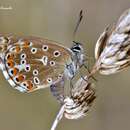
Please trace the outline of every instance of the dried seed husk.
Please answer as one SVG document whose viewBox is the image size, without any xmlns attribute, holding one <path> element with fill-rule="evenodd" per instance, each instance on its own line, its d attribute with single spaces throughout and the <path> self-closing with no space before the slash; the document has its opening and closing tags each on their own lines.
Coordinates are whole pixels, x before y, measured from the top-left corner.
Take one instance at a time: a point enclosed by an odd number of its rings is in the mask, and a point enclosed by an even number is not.
<svg viewBox="0 0 130 130">
<path fill-rule="evenodd" d="M 127 67 L 129 66 L 130 62 L 130 9 L 128 9 L 128 10 L 124 12 L 115 25 L 107 27 L 101 35 L 98 40 L 95 47 L 95 56 L 96 62 L 91 72 L 90 76 L 92 75 L 97 71 L 98 71 L 102 74 L 107 75 L 116 73 L 121 71 Z"/>
</svg>

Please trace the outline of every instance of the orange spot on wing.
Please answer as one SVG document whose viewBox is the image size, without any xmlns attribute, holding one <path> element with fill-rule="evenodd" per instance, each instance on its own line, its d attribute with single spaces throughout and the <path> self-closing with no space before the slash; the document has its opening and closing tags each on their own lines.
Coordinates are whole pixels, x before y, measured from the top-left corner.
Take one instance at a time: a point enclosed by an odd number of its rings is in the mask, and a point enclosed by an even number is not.
<svg viewBox="0 0 130 130">
<path fill-rule="evenodd" d="M 10 68 L 13 68 L 14 67 L 14 63 L 13 60 L 8 60 L 7 63 Z"/>
<path fill-rule="evenodd" d="M 31 89 L 32 91 L 33 85 L 31 81 L 27 81 L 28 86 L 27 87 L 30 91 Z"/>
<path fill-rule="evenodd" d="M 23 47 L 28 48 L 30 44 L 30 42 L 26 41 L 24 41 L 23 46 Z"/>
<path fill-rule="evenodd" d="M 13 60 L 14 58 L 14 54 L 8 54 L 7 56 L 7 60 Z"/>
<path fill-rule="evenodd" d="M 13 71 L 13 75 L 16 76 L 19 71 L 19 69 L 18 68 L 14 68 Z"/>
<path fill-rule="evenodd" d="M 15 51 L 16 49 L 16 53 L 20 52 L 21 48 L 18 46 L 16 46 Z"/>
<path fill-rule="evenodd" d="M 22 82 L 24 79 L 24 77 L 21 73 L 18 77 L 19 82 Z"/>
</svg>

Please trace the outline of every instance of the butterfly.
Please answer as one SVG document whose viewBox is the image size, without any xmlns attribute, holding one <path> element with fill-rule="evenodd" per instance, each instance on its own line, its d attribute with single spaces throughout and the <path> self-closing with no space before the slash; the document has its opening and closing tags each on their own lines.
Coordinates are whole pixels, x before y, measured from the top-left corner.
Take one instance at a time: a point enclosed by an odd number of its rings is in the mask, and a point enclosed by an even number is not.
<svg viewBox="0 0 130 130">
<path fill-rule="evenodd" d="M 97 71 L 98 71 L 102 74 L 107 75 L 119 72 L 124 69 L 130 65 L 130 8 L 123 13 L 117 22 L 117 23 L 111 26 L 108 26 L 100 36 L 98 40 L 97 41 L 95 48 L 95 56 L 96 62 L 92 70 L 90 75 L 92 75 Z"/>
<path fill-rule="evenodd" d="M 75 75 L 78 70 L 84 63 L 84 51 L 81 43 L 73 41 L 73 46 L 70 48 L 63 46 L 59 43 L 49 40 L 41 38 L 35 37 L 21 37 L 23 36 L 18 37 L 13 35 L 4 35 L 0 34 L 0 68 L 5 78 L 13 88 L 18 90 L 21 92 L 25 92 L 29 93 L 43 88 L 50 87 L 52 93 L 63 106 L 62 106 L 57 118 L 52 127 L 52 130 L 54 129 L 58 122 L 59 118 L 61 118 L 64 114 L 66 118 L 71 119 L 77 119 L 83 117 L 86 113 L 91 104 L 95 98 L 95 91 L 91 88 L 91 84 L 86 80 L 81 79 L 76 82 L 75 87 L 71 89 L 71 96 L 66 97 L 64 91 L 64 87 L 65 79 L 72 79 Z M 77 30 L 82 17 L 82 10 L 79 15 L 81 16 L 75 29 L 74 34 Z"/>
<path fill-rule="evenodd" d="M 70 49 L 63 46 L 59 43 L 50 40 L 34 37 L 20 37 L 4 35 L 0 35 L 0 66 L 2 71 L 5 78 L 13 88 L 18 90 L 21 92 L 31 92 L 39 89 L 48 87 L 58 81 L 62 81 L 63 77 L 67 77 L 68 79 L 73 77 L 80 66 L 83 62 L 83 49 L 81 45 L 81 44 L 74 42 L 74 45 Z"/>
<path fill-rule="evenodd" d="M 50 87 L 52 94 L 56 97 L 58 101 L 62 102 L 64 97 L 63 98 L 64 92 L 64 84 L 66 79 L 69 80 L 74 77 L 77 71 L 82 65 L 84 61 L 84 53 L 82 45 L 80 43 L 73 41 L 73 45 L 70 49 L 54 41 L 49 40 L 42 38 L 25 36 L 25 37 L 20 36 L 20 37 L 12 35 L 4 35 L 0 34 L 0 67 L 2 71 L 5 78 L 13 88 L 18 90 L 21 92 L 28 92 L 26 93 L 32 92 L 36 90 L 48 87 Z M 82 11 L 81 9 L 78 22 L 74 31 L 74 36 L 82 19 Z"/>
<path fill-rule="evenodd" d="M 70 96 L 65 96 L 64 101 L 55 119 L 51 128 L 51 130 L 55 130 L 57 125 L 58 125 L 59 121 L 61 120 L 63 116 L 68 119 L 77 119 L 82 118 L 87 115 L 86 114 L 92 105 L 92 104 L 94 101 L 96 97 L 95 92 L 95 88 L 94 90 L 93 85 L 90 81 L 88 77 L 89 76 L 83 76 L 85 77 L 80 77 L 74 85 L 72 89 L 70 90 L 71 94 Z"/>
</svg>

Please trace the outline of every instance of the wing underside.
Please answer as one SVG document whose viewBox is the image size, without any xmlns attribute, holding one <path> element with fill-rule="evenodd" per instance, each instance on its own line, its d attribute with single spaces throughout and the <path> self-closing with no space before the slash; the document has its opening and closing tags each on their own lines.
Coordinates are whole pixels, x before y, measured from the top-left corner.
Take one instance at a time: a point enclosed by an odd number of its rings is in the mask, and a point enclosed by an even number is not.
<svg viewBox="0 0 130 130">
<path fill-rule="evenodd" d="M 44 88 L 49 86 L 64 76 L 64 72 L 66 64 L 70 64 L 72 62 L 71 57 L 71 51 L 64 47 L 59 44 L 59 46 L 57 43 L 47 40 L 33 37 L 19 38 L 10 37 L 9 44 L 6 52 L 4 56 L 3 66 L 4 64 L 5 66 L 4 73 L 8 72 L 7 73 L 9 77 L 10 77 L 9 82 L 14 82 L 15 86 L 14 88 L 24 92 L 30 92 L 39 89 Z"/>
</svg>

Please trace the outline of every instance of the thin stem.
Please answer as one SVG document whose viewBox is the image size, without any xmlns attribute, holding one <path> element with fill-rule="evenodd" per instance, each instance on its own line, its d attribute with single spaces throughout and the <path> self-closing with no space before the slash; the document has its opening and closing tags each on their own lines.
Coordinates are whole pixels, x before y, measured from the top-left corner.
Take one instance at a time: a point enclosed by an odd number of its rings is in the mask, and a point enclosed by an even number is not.
<svg viewBox="0 0 130 130">
<path fill-rule="evenodd" d="M 60 109 L 60 110 L 57 115 L 52 125 L 51 130 L 55 130 L 59 122 L 62 118 L 65 110 L 65 105 L 67 104 L 64 104 Z"/>
</svg>

